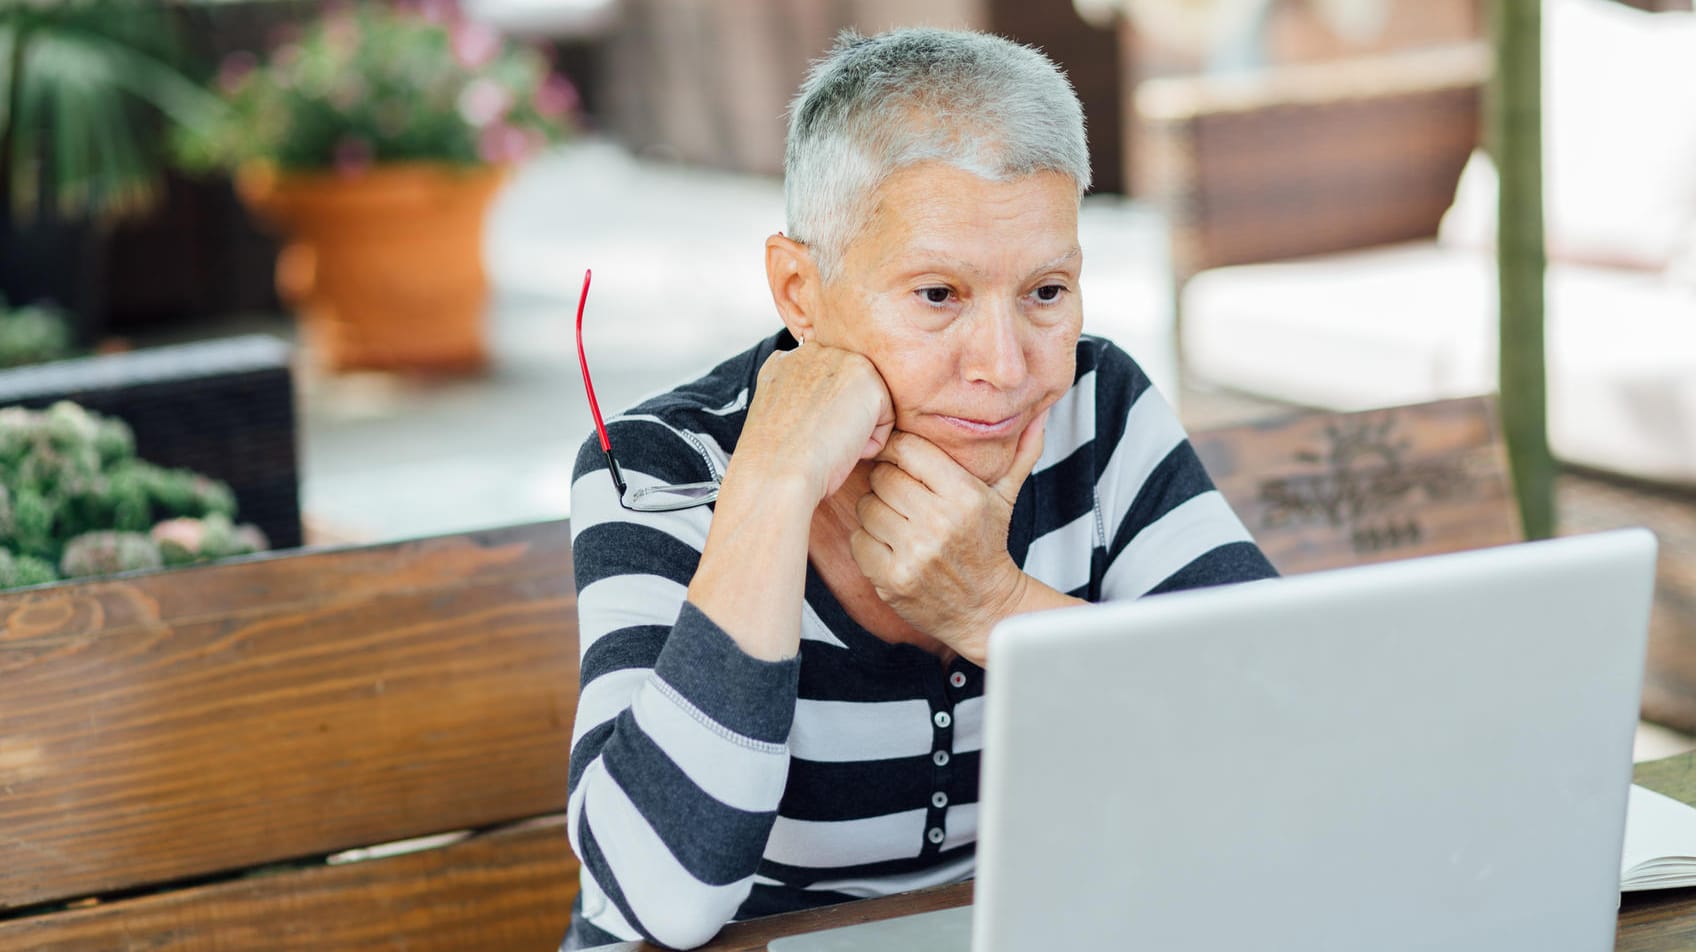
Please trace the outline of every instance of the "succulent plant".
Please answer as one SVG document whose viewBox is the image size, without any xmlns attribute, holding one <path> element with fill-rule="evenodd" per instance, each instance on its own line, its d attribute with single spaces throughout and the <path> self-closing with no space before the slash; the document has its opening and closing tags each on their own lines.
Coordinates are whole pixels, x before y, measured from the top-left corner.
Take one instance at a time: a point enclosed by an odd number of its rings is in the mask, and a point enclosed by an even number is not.
<svg viewBox="0 0 1696 952">
<path fill-rule="evenodd" d="M 163 567 L 164 562 L 158 546 L 149 536 L 139 533 L 100 531 L 80 535 L 66 543 L 59 567 L 60 573 L 67 578 L 109 574 L 119 572 Z"/>
<path fill-rule="evenodd" d="M 40 420 L 46 436 L 53 447 L 62 451 L 84 448 L 92 449 L 99 425 L 94 417 L 79 405 L 66 401 L 59 401 L 51 406 Z"/>
<path fill-rule="evenodd" d="M 0 589 L 49 583 L 58 579 L 58 575 L 53 565 L 47 561 L 30 556 L 20 556 L 0 547 Z"/>
<path fill-rule="evenodd" d="M 133 431 L 129 425 L 121 419 L 111 417 L 96 418 L 97 426 L 92 443 L 103 465 L 134 458 L 136 450 Z"/>
<path fill-rule="evenodd" d="M 34 446 L 36 427 L 36 413 L 21 407 L 0 407 L 0 465 L 11 469 L 26 456 Z"/>
<path fill-rule="evenodd" d="M 12 549 L 20 554 L 32 555 L 50 559 L 58 553 L 54 531 L 57 514 L 55 506 L 38 492 L 21 488 L 12 498 L 12 512 L 13 530 L 9 542 Z"/>
<path fill-rule="evenodd" d="M 63 401 L 42 412 L 12 406 L 0 410 L 0 588 L 51 580 L 58 574 L 78 576 L 179 564 L 263 550 L 268 542 L 255 526 L 235 524 L 236 500 L 228 485 L 186 469 L 167 469 L 136 459 L 134 434 L 126 424 Z"/>
<path fill-rule="evenodd" d="M 198 560 L 248 554 L 268 549 L 268 542 L 262 532 L 252 525 L 236 525 L 224 514 L 214 513 L 202 519 L 181 518 L 160 522 L 152 528 L 151 536 L 158 546 L 167 565 L 184 564 Z"/>
<path fill-rule="evenodd" d="M 185 469 L 164 469 L 143 464 L 138 474 L 147 488 L 150 498 L 166 513 L 176 516 L 201 517 L 215 512 L 234 517 L 236 506 L 233 493 L 227 485 Z"/>
</svg>

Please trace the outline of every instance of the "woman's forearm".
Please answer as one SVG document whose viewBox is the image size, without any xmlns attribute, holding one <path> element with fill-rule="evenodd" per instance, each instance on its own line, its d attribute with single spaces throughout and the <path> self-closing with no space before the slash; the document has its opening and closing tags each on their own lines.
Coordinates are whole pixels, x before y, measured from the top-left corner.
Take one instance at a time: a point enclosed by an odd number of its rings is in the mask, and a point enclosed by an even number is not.
<svg viewBox="0 0 1696 952">
<path fill-rule="evenodd" d="M 733 459 L 723 482 L 701 560 L 687 591 L 689 600 L 720 627 L 750 656 L 771 662 L 797 654 L 812 513 L 818 502 L 816 488 L 806 478 L 775 474 L 756 462 Z"/>
</svg>

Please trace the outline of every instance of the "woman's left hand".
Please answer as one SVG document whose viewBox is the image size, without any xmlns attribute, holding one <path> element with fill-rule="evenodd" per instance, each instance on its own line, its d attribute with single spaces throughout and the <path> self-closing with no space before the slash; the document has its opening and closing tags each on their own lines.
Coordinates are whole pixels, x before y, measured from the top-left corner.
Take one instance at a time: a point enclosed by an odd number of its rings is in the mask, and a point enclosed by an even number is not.
<svg viewBox="0 0 1696 952">
<path fill-rule="evenodd" d="M 879 596 L 913 627 L 941 641 L 969 660 L 984 664 L 989 631 L 998 621 L 1018 612 L 1033 581 L 1014 562 L 1006 547 L 1014 502 L 1042 451 L 1046 410 L 1022 432 L 1010 470 L 993 484 L 984 483 L 923 437 L 897 431 L 889 439 L 870 474 L 871 491 L 859 499 L 856 509 L 861 527 L 850 538 L 852 556 Z"/>
</svg>

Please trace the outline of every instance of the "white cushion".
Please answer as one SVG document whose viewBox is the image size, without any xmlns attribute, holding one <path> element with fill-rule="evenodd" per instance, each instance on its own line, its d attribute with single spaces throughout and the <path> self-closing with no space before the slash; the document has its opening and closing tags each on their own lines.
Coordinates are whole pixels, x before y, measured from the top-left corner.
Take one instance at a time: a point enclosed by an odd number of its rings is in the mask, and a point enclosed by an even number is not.
<svg viewBox="0 0 1696 952">
<path fill-rule="evenodd" d="M 1557 265 L 1547 273 L 1550 443 L 1557 456 L 1571 462 L 1653 480 L 1696 484 L 1696 290 L 1664 280 L 1661 276 L 1603 268 Z"/>
<path fill-rule="evenodd" d="M 1545 7 L 1544 88 L 1545 219 L 1550 257 L 1593 263 L 1656 269 L 1663 268 L 1696 221 L 1696 15 L 1685 13 L 1645 13 L 1609 0 L 1556 0 Z M 1497 191 L 1496 168 L 1481 151 L 1469 161 L 1439 235 L 1445 245 L 1474 248 L 1493 246 Z"/>
<path fill-rule="evenodd" d="M 1205 380 L 1295 403 L 1345 410 L 1405 404 L 1496 390 L 1496 281 L 1490 258 L 1425 242 L 1289 262 L 1218 269 L 1196 276 L 1182 293 L 1183 349 L 1186 369 Z M 1571 462 L 1650 479 L 1696 484 L 1696 291 L 1651 273 L 1557 264 L 1547 274 L 1550 440 L 1556 455 Z"/>
<path fill-rule="evenodd" d="M 1186 368 L 1207 380 L 1293 402 L 1344 410 L 1402 404 L 1492 390 L 1496 353 L 1486 327 L 1491 319 L 1494 278 L 1485 256 L 1440 248 L 1429 241 L 1292 261 L 1208 270 L 1191 279 L 1181 295 L 1182 351 Z"/>
<path fill-rule="evenodd" d="M 1696 291 L 1696 225 L 1687 232 L 1685 239 L 1676 250 L 1666 270 L 1667 280 Z"/>
<path fill-rule="evenodd" d="M 463 8 L 468 19 L 514 35 L 560 39 L 569 38 L 598 38 L 606 35 L 616 26 L 618 15 L 618 0 L 463 0 Z"/>
<path fill-rule="evenodd" d="M 1133 356 L 1169 404 L 1179 405 L 1180 393 L 1170 264 L 1167 259 L 1164 220 L 1144 206 L 1105 195 L 1087 197 L 1080 211 L 1078 228 L 1084 263 L 1080 284 L 1084 313 L 1084 332 L 1109 338 Z"/>
</svg>

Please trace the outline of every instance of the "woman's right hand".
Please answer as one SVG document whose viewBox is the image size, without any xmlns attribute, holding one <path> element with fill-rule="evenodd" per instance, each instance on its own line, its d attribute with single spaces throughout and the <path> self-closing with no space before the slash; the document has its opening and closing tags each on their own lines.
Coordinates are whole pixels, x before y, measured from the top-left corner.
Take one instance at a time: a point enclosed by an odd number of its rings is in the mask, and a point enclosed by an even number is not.
<svg viewBox="0 0 1696 952">
<path fill-rule="evenodd" d="M 735 452 L 738 462 L 750 463 L 769 476 L 798 476 L 816 489 L 818 501 L 838 490 L 857 463 L 881 452 L 894 427 L 894 409 L 886 385 L 871 361 L 857 352 L 808 342 L 792 350 L 772 353 L 760 370 L 756 392 Z"/>
</svg>

